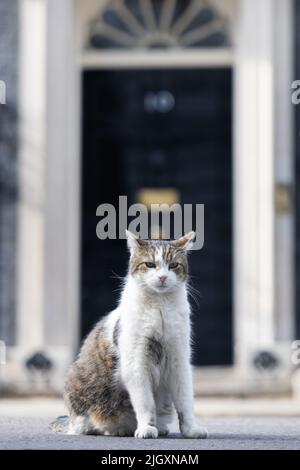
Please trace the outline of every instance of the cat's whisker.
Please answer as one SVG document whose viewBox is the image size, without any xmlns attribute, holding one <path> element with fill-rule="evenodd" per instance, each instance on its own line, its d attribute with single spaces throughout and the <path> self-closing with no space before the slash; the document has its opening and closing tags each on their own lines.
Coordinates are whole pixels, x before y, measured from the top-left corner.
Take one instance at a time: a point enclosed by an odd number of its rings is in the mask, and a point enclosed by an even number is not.
<svg viewBox="0 0 300 470">
<path fill-rule="evenodd" d="M 121 291 L 123 290 L 122 287 L 118 287 L 118 288 L 112 290 L 112 292 L 117 293 L 123 292 Z"/>
<path fill-rule="evenodd" d="M 188 289 L 188 295 L 189 293 L 192 297 L 193 295 L 195 299 L 199 300 L 199 301 L 203 299 L 203 298 L 202 294 L 198 291 L 196 290 Z"/>
<path fill-rule="evenodd" d="M 200 304 L 199 305 L 199 300 L 190 293 L 189 294 L 190 299 L 194 302 L 197 308 L 199 308 Z"/>
<path fill-rule="evenodd" d="M 109 276 L 112 278 L 117 279 L 121 281 L 125 281 L 126 280 L 126 276 L 123 276 L 119 275 L 113 271 L 112 272 L 113 276 Z"/>
<path fill-rule="evenodd" d="M 193 294 L 190 293 L 188 294 L 190 298 L 197 308 L 201 307 L 200 306 L 200 303 L 198 298 L 193 295 Z"/>
<path fill-rule="evenodd" d="M 195 293 L 201 297 L 201 298 L 203 297 L 201 292 L 191 284 L 190 283 L 187 285 L 187 289 Z"/>
<path fill-rule="evenodd" d="M 203 297 L 200 291 L 190 284 L 187 284 L 187 292 L 189 296 L 195 303 L 198 308 L 200 305 L 199 299 L 202 299 Z"/>
</svg>

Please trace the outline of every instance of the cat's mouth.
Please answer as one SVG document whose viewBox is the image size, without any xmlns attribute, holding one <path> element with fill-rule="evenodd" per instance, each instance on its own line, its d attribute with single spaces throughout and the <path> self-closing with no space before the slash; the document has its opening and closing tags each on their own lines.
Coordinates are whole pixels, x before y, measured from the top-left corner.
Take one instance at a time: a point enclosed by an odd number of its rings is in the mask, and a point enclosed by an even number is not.
<svg viewBox="0 0 300 470">
<path fill-rule="evenodd" d="M 160 291 L 166 290 L 171 286 L 164 284 L 160 284 L 158 285 L 157 285 L 154 287 Z"/>
<path fill-rule="evenodd" d="M 169 284 L 165 284 L 151 283 L 147 285 L 154 291 L 158 293 L 161 293 L 168 292 L 171 290 L 173 286 Z"/>
</svg>

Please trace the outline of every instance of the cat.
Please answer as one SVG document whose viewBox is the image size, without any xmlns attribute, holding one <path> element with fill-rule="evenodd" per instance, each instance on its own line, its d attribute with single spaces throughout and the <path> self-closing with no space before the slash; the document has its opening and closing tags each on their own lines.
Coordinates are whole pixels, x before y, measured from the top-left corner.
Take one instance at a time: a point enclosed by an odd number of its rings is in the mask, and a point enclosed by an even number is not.
<svg viewBox="0 0 300 470">
<path fill-rule="evenodd" d="M 120 436 L 134 436 L 138 438 L 154 438 L 167 435 L 169 431 L 168 425 L 173 419 L 176 409 L 181 434 L 187 438 L 207 438 L 207 431 L 196 423 L 193 411 L 193 396 L 192 369 L 190 363 L 190 308 L 187 292 L 188 270 L 188 251 L 192 246 L 196 233 L 191 232 L 174 241 L 152 240 L 142 240 L 127 230 L 127 241 L 130 252 L 129 269 L 124 284 L 118 307 L 98 322 L 86 339 L 77 359 L 70 369 L 66 380 L 64 397 L 70 416 L 59 417 L 51 425 L 51 429 L 72 434 L 94 434 Z"/>
</svg>

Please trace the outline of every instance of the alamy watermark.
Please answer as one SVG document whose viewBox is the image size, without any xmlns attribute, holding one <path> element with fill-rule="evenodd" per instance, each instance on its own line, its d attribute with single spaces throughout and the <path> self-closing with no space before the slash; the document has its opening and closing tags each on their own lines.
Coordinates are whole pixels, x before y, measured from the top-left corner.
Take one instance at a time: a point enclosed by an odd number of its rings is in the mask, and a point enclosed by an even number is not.
<svg viewBox="0 0 300 470">
<path fill-rule="evenodd" d="M 179 238 L 184 234 L 193 230 L 196 234 L 192 250 L 200 250 L 204 245 L 204 204 L 182 204 L 176 203 L 169 205 L 165 203 L 161 204 L 152 204 L 149 206 L 139 203 L 132 204 L 128 208 L 127 197 L 123 195 L 119 197 L 119 204 L 117 208 L 113 205 L 108 203 L 103 203 L 97 207 L 96 214 L 100 219 L 96 227 L 96 235 L 100 240 L 111 239 L 126 239 L 126 229 L 147 240 L 150 232 L 150 238 L 157 238 L 170 239 L 172 231 L 174 238 Z M 130 223 L 127 222 L 130 217 Z"/>
<path fill-rule="evenodd" d="M 6 345 L 4 341 L 0 340 L 0 366 L 6 364 Z"/>
<path fill-rule="evenodd" d="M 300 365 L 300 340 L 294 340 L 292 344 L 292 349 L 291 360 L 293 365 Z"/>
<path fill-rule="evenodd" d="M 2 80 L 0 80 L 0 105 L 5 105 L 6 103 L 6 83 Z"/>
</svg>

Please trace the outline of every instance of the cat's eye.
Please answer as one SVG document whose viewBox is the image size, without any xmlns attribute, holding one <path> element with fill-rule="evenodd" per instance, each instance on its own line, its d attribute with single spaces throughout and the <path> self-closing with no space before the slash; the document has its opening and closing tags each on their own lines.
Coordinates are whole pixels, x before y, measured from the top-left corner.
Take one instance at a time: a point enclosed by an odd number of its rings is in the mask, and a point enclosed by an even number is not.
<svg viewBox="0 0 300 470">
<path fill-rule="evenodd" d="M 156 266 L 156 264 L 152 262 L 145 262 L 146 267 L 151 268 L 155 268 Z"/>
<path fill-rule="evenodd" d="M 176 269 L 178 267 L 179 263 L 175 262 L 169 264 L 169 269 Z"/>
</svg>

